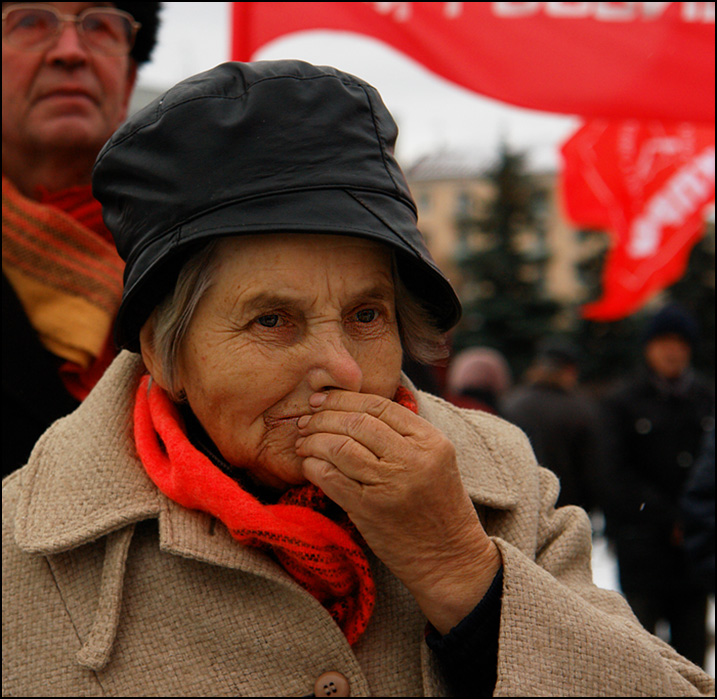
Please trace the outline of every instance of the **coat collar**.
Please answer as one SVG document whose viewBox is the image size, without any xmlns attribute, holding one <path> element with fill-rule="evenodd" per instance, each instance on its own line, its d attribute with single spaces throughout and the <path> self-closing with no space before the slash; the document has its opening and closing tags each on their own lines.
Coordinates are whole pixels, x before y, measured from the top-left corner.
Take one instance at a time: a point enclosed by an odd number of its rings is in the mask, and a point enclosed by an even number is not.
<svg viewBox="0 0 717 699">
<path fill-rule="evenodd" d="M 516 465 L 524 460 L 526 439 L 515 426 L 510 425 L 500 418 L 486 412 L 460 408 L 428 393 L 417 392 L 419 414 L 444 433 L 455 446 L 457 463 L 466 491 L 475 505 L 504 510 L 514 509 L 518 502 L 518 470 Z"/>
<path fill-rule="evenodd" d="M 132 426 L 133 398 L 144 368 L 139 355 L 123 352 L 113 363 L 95 389 L 75 412 L 54 424 L 37 443 L 27 466 L 20 471 L 21 489 L 16 522 L 16 541 L 24 551 L 45 554 L 59 553 L 90 542 L 133 523 L 148 519 L 159 519 L 160 545 L 164 550 L 230 567 L 250 567 L 266 574 L 267 559 L 251 549 L 237 546 L 222 526 L 213 530 L 211 518 L 203 513 L 191 512 L 168 500 L 150 481 L 136 454 Z M 420 415 L 444 431 L 456 447 L 458 462 L 468 492 L 475 504 L 501 509 L 511 509 L 518 501 L 510 455 L 503 452 L 507 440 L 498 438 L 506 423 L 490 415 L 459 409 L 429 394 L 416 392 Z M 415 391 L 408 379 L 403 382 Z"/>
<path fill-rule="evenodd" d="M 142 362 L 139 356 L 124 352 L 116 359 L 95 388 L 75 412 L 53 424 L 37 443 L 26 466 L 19 472 L 20 488 L 16 524 L 16 542 L 26 551 L 47 554 L 68 550 L 95 540 L 128 524 L 160 516 L 162 509 L 161 495 L 150 481 L 136 455 L 133 438 L 131 397 L 135 392 L 141 373 Z"/>
</svg>

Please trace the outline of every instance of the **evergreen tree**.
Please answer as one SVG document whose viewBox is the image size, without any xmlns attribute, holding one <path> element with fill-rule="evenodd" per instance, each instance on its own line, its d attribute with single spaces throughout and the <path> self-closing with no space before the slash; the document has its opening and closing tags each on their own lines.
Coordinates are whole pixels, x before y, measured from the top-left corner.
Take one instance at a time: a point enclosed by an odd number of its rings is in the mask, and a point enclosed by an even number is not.
<svg viewBox="0 0 717 699">
<path fill-rule="evenodd" d="M 492 347 L 503 353 L 518 377 L 528 365 L 539 340 L 550 333 L 560 306 L 547 298 L 543 287 L 545 266 L 548 254 L 544 240 L 544 228 L 537 211 L 541 195 L 525 168 L 523 154 L 512 152 L 503 145 L 496 163 L 486 176 L 493 185 L 495 194 L 482 214 L 467 213 L 458 220 L 459 242 L 457 262 L 461 272 L 464 315 L 453 337 L 455 351 L 479 345 Z"/>
<path fill-rule="evenodd" d="M 575 320 L 571 329 L 571 339 L 581 350 L 581 379 L 599 392 L 609 386 L 614 380 L 625 375 L 635 367 L 641 357 L 641 330 L 644 324 L 645 311 L 639 311 L 620 320 L 607 322 L 586 320 L 580 316 L 582 303 L 574 308 Z M 583 303 L 595 301 L 602 296 L 602 277 L 608 250 L 607 246 L 598 253 L 585 259 L 577 265 L 578 276 L 588 291 L 588 298 Z M 607 233 L 599 231 L 585 231 L 585 235 L 603 235 L 607 240 Z"/>
</svg>

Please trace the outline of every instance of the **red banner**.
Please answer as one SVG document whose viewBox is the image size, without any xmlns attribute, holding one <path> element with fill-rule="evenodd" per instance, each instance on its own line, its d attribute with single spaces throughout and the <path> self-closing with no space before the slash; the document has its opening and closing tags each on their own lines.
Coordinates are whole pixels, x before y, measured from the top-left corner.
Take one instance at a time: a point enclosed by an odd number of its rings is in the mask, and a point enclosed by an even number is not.
<svg viewBox="0 0 717 699">
<path fill-rule="evenodd" d="M 713 122 L 715 113 L 714 2 L 238 2 L 233 4 L 232 59 L 251 60 L 258 49 L 274 39 L 302 30 L 327 29 L 359 33 L 380 39 L 448 80 L 479 93 L 512 104 L 539 110 L 613 119 L 629 118 Z"/>
<path fill-rule="evenodd" d="M 654 294 L 678 280 L 685 271 L 691 249 L 705 230 L 704 209 L 715 197 L 715 127 L 699 127 L 689 124 L 667 125 L 657 122 L 608 122 L 597 120 L 584 125 L 564 146 L 563 198 L 568 215 L 576 222 L 586 226 L 609 230 L 614 239 L 603 272 L 603 297 L 596 302 L 584 307 L 583 315 L 591 320 L 610 321 L 626 316 L 638 309 Z"/>
</svg>

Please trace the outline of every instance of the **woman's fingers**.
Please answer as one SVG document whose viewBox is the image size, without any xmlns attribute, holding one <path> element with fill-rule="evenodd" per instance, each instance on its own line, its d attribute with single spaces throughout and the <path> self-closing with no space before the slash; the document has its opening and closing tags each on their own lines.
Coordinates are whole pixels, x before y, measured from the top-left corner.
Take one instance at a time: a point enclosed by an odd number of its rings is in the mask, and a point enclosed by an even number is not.
<svg viewBox="0 0 717 699">
<path fill-rule="evenodd" d="M 419 423 L 429 424 L 407 408 L 392 400 L 375 395 L 358 393 L 341 390 L 332 390 L 326 393 L 313 394 L 309 402 L 316 414 L 327 411 L 364 414 L 380 421 L 398 433 L 403 436 L 411 436 L 415 431 Z"/>
<path fill-rule="evenodd" d="M 313 394 L 310 402 L 315 413 L 300 419 L 296 453 L 302 456 L 305 476 L 345 510 L 375 554 L 402 580 L 434 625 L 448 631 L 482 598 L 500 563 L 499 553 L 481 526 L 474 507 L 462 484 L 452 443 L 442 432 L 403 406 L 378 396 L 333 390 L 323 394 Z"/>
<path fill-rule="evenodd" d="M 345 475 L 331 463 L 316 457 L 306 457 L 303 462 L 304 474 L 309 481 L 320 488 L 332 500 L 346 509 L 345 503 L 354 502 L 359 498 L 363 485 L 355 480 Z"/>
<path fill-rule="evenodd" d="M 383 481 L 379 459 L 371 450 L 350 436 L 334 432 L 328 432 L 321 429 L 297 440 L 297 454 L 302 457 L 318 459 L 338 469 L 346 476 L 360 483 L 371 485 L 378 485 Z"/>
<path fill-rule="evenodd" d="M 426 421 L 408 409 L 392 401 L 378 396 L 335 390 L 325 394 L 315 394 L 311 399 L 323 398 L 321 405 L 313 404 L 315 414 L 302 417 L 298 424 L 300 435 L 307 438 L 312 435 L 342 435 L 360 444 L 385 466 L 402 463 L 412 458 L 412 451 L 432 448 L 440 433 Z M 331 447 L 335 449 L 341 443 L 331 441 Z M 353 449 L 346 447 L 350 454 L 354 453 Z M 312 440 L 311 445 L 317 444 L 319 440 Z"/>
<path fill-rule="evenodd" d="M 354 450 L 346 445 L 349 441 L 361 446 L 367 452 L 366 457 L 371 456 L 377 460 L 390 458 L 396 451 L 400 451 L 406 438 L 380 419 L 367 413 L 326 410 L 311 416 L 304 416 L 299 422 L 299 432 L 302 437 L 308 438 L 315 435 L 343 437 L 340 441 L 332 439 L 325 447 L 335 450 L 332 454 L 338 455 L 339 448 L 348 449 L 351 454 Z M 319 440 L 312 440 L 312 444 Z"/>
<path fill-rule="evenodd" d="M 327 394 L 315 394 L 312 399 L 322 397 L 323 401 L 313 400 L 315 413 L 301 418 L 298 424 L 300 436 L 296 443 L 297 454 L 304 458 L 307 479 L 326 478 L 329 465 L 342 475 L 365 487 L 359 491 L 350 491 L 352 495 L 360 494 L 358 501 L 342 499 L 340 505 L 361 519 L 363 514 L 368 521 L 379 510 L 396 514 L 403 508 L 412 512 L 431 501 L 437 488 L 444 496 L 454 490 L 463 493 L 455 463 L 455 452 L 451 443 L 440 431 L 406 408 L 380 397 L 343 391 L 332 391 Z M 307 459 L 316 459 L 326 465 L 320 468 Z M 313 464 L 309 474 L 308 463 Z"/>
</svg>

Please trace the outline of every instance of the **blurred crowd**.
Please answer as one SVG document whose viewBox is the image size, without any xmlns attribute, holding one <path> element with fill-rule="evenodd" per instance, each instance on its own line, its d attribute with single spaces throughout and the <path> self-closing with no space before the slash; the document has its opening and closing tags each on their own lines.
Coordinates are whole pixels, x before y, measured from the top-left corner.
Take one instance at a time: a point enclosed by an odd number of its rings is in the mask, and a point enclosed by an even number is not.
<svg viewBox="0 0 717 699">
<path fill-rule="evenodd" d="M 642 337 L 641 365 L 624 369 L 624 377 L 598 395 L 580 383 L 581 350 L 570 342 L 550 337 L 540 342 L 526 374 L 516 379 L 506 358 L 491 347 L 473 347 L 454 354 L 443 377 L 439 373 L 427 379 L 425 370 L 413 374 L 415 380 L 454 404 L 491 413 L 518 425 L 527 435 L 540 465 L 551 470 L 560 480 L 558 506 L 578 505 L 593 515 L 593 522 L 604 522 L 604 532 L 617 559 L 620 587 L 642 624 L 654 633 L 659 624 L 668 625 L 670 642 L 682 655 L 703 666 L 707 644 L 706 615 L 709 595 L 714 595 L 715 566 L 714 453 L 714 385 L 692 367 L 692 354 L 699 340 L 698 322 L 679 305 L 666 305 L 647 320 Z"/>
</svg>

